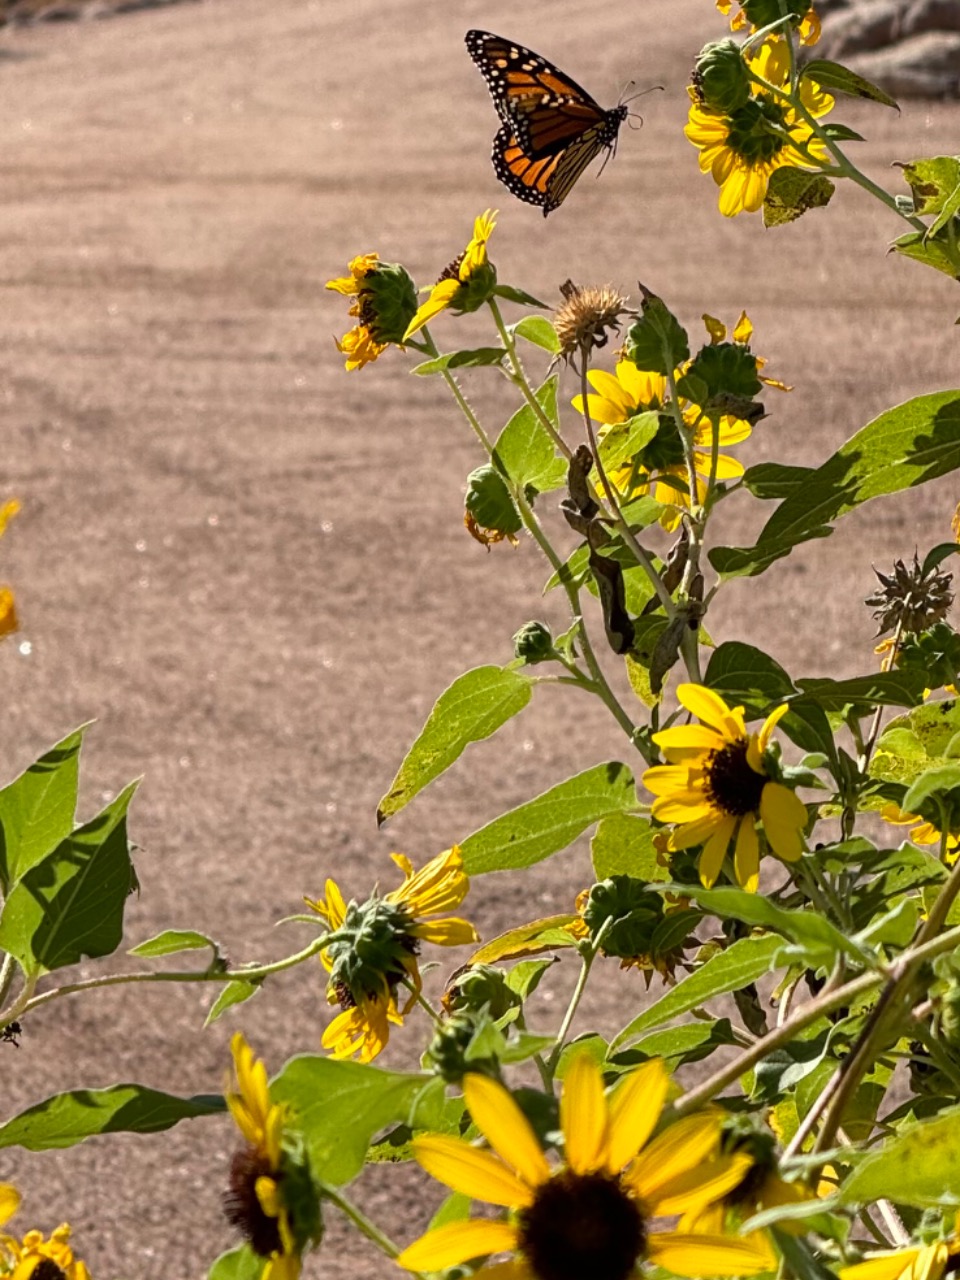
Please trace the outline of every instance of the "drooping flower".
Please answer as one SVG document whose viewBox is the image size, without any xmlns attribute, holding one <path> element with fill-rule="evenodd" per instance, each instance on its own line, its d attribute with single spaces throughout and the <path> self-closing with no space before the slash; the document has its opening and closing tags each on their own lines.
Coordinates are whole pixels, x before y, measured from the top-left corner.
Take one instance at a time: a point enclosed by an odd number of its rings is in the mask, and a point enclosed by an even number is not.
<svg viewBox="0 0 960 1280">
<path fill-rule="evenodd" d="M 748 101 L 727 113 L 704 101 L 696 84 L 688 89 L 691 99 L 686 136 L 699 151 L 700 171 L 711 174 L 720 188 L 719 207 L 725 217 L 760 210 L 766 196 L 768 183 L 773 172 L 783 166 L 814 170 L 827 162 L 828 152 L 806 119 L 780 96 L 756 86 Z M 745 58 L 749 71 L 777 89 L 784 89 L 789 83 L 789 58 L 787 41 L 773 36 L 765 40 L 756 54 Z M 816 119 L 826 115 L 834 106 L 834 99 L 806 78 L 801 81 L 799 92 L 805 110 Z"/>
<path fill-rule="evenodd" d="M 286 1108 L 271 1101 L 265 1063 L 256 1056 L 241 1032 L 236 1032 L 231 1043 L 235 1077 L 226 1081 L 225 1100 L 244 1141 L 231 1160 L 228 1189 L 223 1199 L 226 1218 L 240 1230 L 253 1252 L 265 1260 L 260 1280 L 299 1280 L 303 1251 L 320 1240 L 323 1229 L 318 1197 L 314 1193 L 305 1156 L 291 1151 L 285 1135 Z"/>
<path fill-rule="evenodd" d="M 683 510 L 690 507 L 688 474 L 682 442 L 673 415 L 664 411 L 669 399 L 666 376 L 642 371 L 632 362 L 622 358 L 615 367 L 615 374 L 591 368 L 586 375 L 595 392 L 587 395 L 587 405 L 592 421 L 601 424 L 597 437 L 601 442 L 611 427 L 649 410 L 660 412 L 660 425 L 654 438 L 633 458 L 611 472 L 607 477 L 624 501 L 650 494 L 665 507 L 659 522 L 670 532 L 678 527 Z M 711 468 L 713 425 L 698 406 L 681 399 L 681 411 L 685 422 L 692 429 L 698 490 L 697 501 L 703 501 Z M 747 440 L 753 428 L 745 421 L 726 414 L 720 421 L 717 441 L 722 448 Z M 716 479 L 733 479 L 743 474 L 743 465 L 725 453 L 718 454 Z M 576 411 L 583 413 L 583 396 L 578 395 L 571 401 Z"/>
<path fill-rule="evenodd" d="M 350 275 L 328 281 L 325 288 L 356 299 L 347 313 L 360 321 L 337 341 L 337 347 L 346 357 L 345 368 L 349 371 L 362 368 L 376 360 L 392 343 L 402 347 L 405 329 L 416 308 L 416 294 L 413 282 L 402 265 L 381 262 L 377 253 L 367 253 L 354 258 L 348 266 Z"/>
<path fill-rule="evenodd" d="M 702 883 L 710 888 L 718 878 L 732 841 L 734 845 L 734 872 L 737 884 L 753 893 L 758 887 L 761 844 L 756 822 L 762 821 L 765 841 L 777 856 L 790 863 L 802 857 L 806 807 L 791 789 L 770 776 L 766 753 L 774 727 L 788 708 L 783 704 L 768 716 L 759 732 L 747 733 L 742 707 L 730 708 L 715 691 L 689 682 L 677 687 L 678 701 L 702 723 L 670 727 L 652 736 L 668 763 L 645 770 L 643 784 L 657 797 L 651 808 L 652 816 L 664 823 L 677 824 L 668 841 L 673 852 L 704 845 L 697 863 Z"/>
<path fill-rule="evenodd" d="M 909 833 L 909 838 L 916 844 L 923 846 L 940 846 L 942 834 L 931 822 L 925 820 L 919 815 L 906 812 L 893 803 L 887 803 L 880 811 L 880 815 L 889 825 L 906 826 L 917 824 Z M 946 861 L 951 864 L 956 861 L 960 844 L 960 832 L 950 831 L 947 836 Z"/>
<path fill-rule="evenodd" d="M 444 309 L 451 308 L 458 314 L 475 310 L 487 300 L 496 284 L 496 273 L 487 256 L 487 243 L 496 224 L 496 212 L 489 209 L 475 219 L 473 236 L 462 253 L 455 258 L 443 272 L 427 298 L 409 322 L 403 339 L 408 339 Z"/>
<path fill-rule="evenodd" d="M 802 18 L 798 29 L 801 41 L 804 45 L 811 46 L 819 41 L 821 33 L 821 26 L 819 18 L 813 6 L 811 6 Z M 738 31 L 747 27 L 752 34 L 756 29 L 755 24 L 750 23 L 742 8 L 738 8 L 730 18 L 730 31 Z M 722 15 L 727 16 L 733 7 L 733 0 L 716 0 L 716 7 Z"/>
<path fill-rule="evenodd" d="M 69 1242 L 71 1234 L 71 1227 L 65 1223 L 57 1227 L 46 1239 L 41 1231 L 30 1230 L 21 1238 L 0 1230 L 0 1275 L 15 1280 L 29 1280 L 34 1277 L 38 1280 L 90 1280 L 89 1272 L 84 1262 L 75 1256 Z M 20 1192 L 12 1184 L 0 1184 L 0 1229 L 17 1213 L 21 1201 Z"/>
<path fill-rule="evenodd" d="M 627 306 L 625 297 L 611 285 L 581 287 L 568 280 L 560 287 L 564 301 L 555 311 L 553 324 L 559 341 L 559 356 L 569 362 L 574 362 L 592 350 L 606 345 L 610 332 L 619 332 L 622 320 L 633 313 Z"/>
<path fill-rule="evenodd" d="M 669 1079 L 661 1061 L 651 1060 L 627 1075 L 607 1098 L 599 1068 L 587 1053 L 573 1059 L 564 1081 L 560 1105 L 564 1163 L 551 1165 L 534 1131 L 509 1091 L 491 1078 L 468 1073 L 462 1086 L 468 1111 L 492 1151 L 448 1135 L 427 1135 L 413 1140 L 414 1156 L 426 1171 L 453 1190 L 509 1211 L 507 1218 L 470 1218 L 430 1230 L 400 1253 L 398 1264 L 411 1270 L 434 1271 L 498 1253 L 510 1254 L 509 1260 L 480 1269 L 480 1280 L 622 1280 L 640 1276 L 646 1261 L 682 1276 L 752 1275 L 766 1269 L 769 1259 L 746 1242 L 730 1237 L 651 1228 L 652 1220 L 672 1217 L 711 1202 L 742 1178 L 749 1157 L 717 1155 L 721 1121 L 718 1112 L 705 1112 L 678 1121 L 652 1140 L 668 1091 Z"/>
<path fill-rule="evenodd" d="M 444 946 L 457 946 L 479 941 L 477 932 L 467 920 L 441 915 L 462 902 L 470 887 L 458 846 L 437 855 L 418 872 L 404 855 L 392 854 L 393 860 L 405 875 L 402 885 L 382 897 L 376 892 L 362 904 L 346 903 L 338 885 L 330 878 L 325 883 L 325 898 L 305 903 L 327 922 L 332 938 L 320 956 L 330 975 L 327 1000 L 340 1005 L 341 1011 L 325 1029 L 321 1043 L 336 1059 L 359 1055 L 360 1062 L 369 1062 L 381 1052 L 389 1039 L 389 1024 L 400 1025 L 420 990 L 420 976 L 417 958 L 422 941 Z M 402 984 L 411 994 L 403 1010 L 398 1008 L 397 993 Z"/>
<path fill-rule="evenodd" d="M 636 968 L 643 976 L 648 988 L 655 972 L 666 982 L 673 981 L 676 967 L 684 962 L 686 950 L 698 943 L 693 931 L 702 916 L 686 898 L 656 892 L 648 888 L 647 882 L 625 875 L 614 875 L 580 892 L 576 900 L 577 916 L 565 929 L 577 939 L 600 939 L 600 955 L 619 958 L 622 969 Z"/>
<path fill-rule="evenodd" d="M 873 569 L 881 586 L 864 602 L 874 610 L 873 616 L 878 622 L 877 636 L 896 628 L 904 633 L 916 635 L 926 631 L 945 618 L 955 599 L 950 587 L 953 575 L 940 572 L 936 564 L 929 567 L 921 563 L 915 551 L 912 565 L 907 565 L 899 558 L 894 564 L 892 574 L 888 575 Z"/>
</svg>

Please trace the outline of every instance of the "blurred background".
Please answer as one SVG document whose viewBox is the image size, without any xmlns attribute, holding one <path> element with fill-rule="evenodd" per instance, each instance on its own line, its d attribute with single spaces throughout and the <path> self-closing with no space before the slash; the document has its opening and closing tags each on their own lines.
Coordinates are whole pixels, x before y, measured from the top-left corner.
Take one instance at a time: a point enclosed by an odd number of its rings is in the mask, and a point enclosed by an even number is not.
<svg viewBox="0 0 960 1280">
<path fill-rule="evenodd" d="M 726 29 L 709 0 L 609 4 L 304 0 L 56 1 L 51 21 L 23 22 L 38 0 L 8 5 L 0 45 L 0 499 L 17 495 L 24 509 L 2 540 L 2 578 L 16 588 L 22 631 L 0 648 L 4 700 L 0 776 L 7 781 L 80 722 L 96 719 L 83 752 L 81 817 L 88 818 L 133 776 L 145 775 L 130 817 L 142 890 L 127 911 L 127 947 L 169 927 L 213 933 L 235 963 L 278 957 L 306 940 L 299 926 L 274 927 L 335 874 L 348 895 L 392 884 L 392 849 L 421 861 L 575 772 L 630 751 L 615 725 L 590 704 L 542 688 L 529 709 L 378 832 L 375 807 L 439 693 L 467 667 L 512 657 L 511 634 L 531 616 L 562 622 L 559 601 L 538 599 L 547 573 L 530 542 L 483 551 L 462 527 L 464 477 L 483 460 L 450 400 L 396 351 L 348 376 L 332 339 L 348 327 L 343 299 L 322 287 L 357 254 L 376 250 L 428 285 L 464 246 L 482 209 L 502 210 L 489 250 L 502 278 L 554 303 L 563 280 L 655 289 L 696 335 L 703 311 L 732 323 L 745 307 L 757 327 L 754 347 L 795 391 L 768 395 L 768 416 L 737 454 L 746 462 L 816 463 L 882 410 L 916 394 L 958 385 L 956 284 L 886 253 L 896 220 L 855 188 L 841 188 L 832 207 L 772 233 L 754 216 L 725 221 L 684 137 L 689 69 L 700 46 Z M 319 965 L 274 980 L 256 1000 L 202 1032 L 213 992 L 201 987 L 116 989 L 51 1003 L 26 1023 L 20 1048 L 2 1044 L 5 1116 L 62 1089 L 132 1080 L 183 1093 L 219 1091 L 237 1025 L 275 1069 L 293 1052 L 316 1051 L 328 1015 Z M 18 1227 L 70 1221 L 95 1280 L 198 1280 L 231 1238 L 219 1210 L 233 1127 L 220 1119 L 192 1122 L 156 1138 L 107 1138 L 46 1156 L 0 1151 L 0 1179 L 15 1179 L 26 1197 Z M 807 544 L 762 577 L 724 591 L 710 629 L 717 640 L 743 638 L 765 647 L 797 677 L 873 670 L 870 569 L 946 538 L 959 494 L 951 478 L 849 516 L 832 539 Z M 626 82 L 665 88 L 640 100 L 643 129 L 625 129 L 600 182 L 593 169 L 549 221 L 498 186 L 488 158 L 497 116 L 462 39 L 476 25 L 532 45 L 612 107 Z M 925 31 L 905 27 L 913 0 L 873 47 L 852 51 L 874 59 L 932 32 L 947 67 L 934 97 L 907 98 L 902 111 L 843 102 L 834 115 L 869 138 L 856 152 L 873 178 L 900 190 L 893 162 L 958 150 L 955 2 Z M 355 1195 L 401 1242 L 413 1238 L 433 1202 L 408 1171 L 385 1168 L 364 1179 Z M 568 909 L 591 875 L 585 842 L 524 879 L 523 918 Z M 330 1216 L 329 1244 L 307 1272 L 337 1280 L 384 1276 L 390 1266 Z M 475 880 L 467 906 L 486 937 L 520 921 L 512 876 Z M 612 1031 L 645 1000 L 642 981 L 611 971 L 585 1014 Z M 491 371 L 471 370 L 463 385 L 493 432 L 515 408 Z M 717 517 L 722 541 L 743 542 L 759 517 L 734 498 Z M 867 31 L 886 1 L 832 6 L 832 19 Z M 477 319 L 441 318 L 434 330 L 450 346 L 479 331 Z M 555 1019 L 568 964 L 541 992 L 540 1015 Z M 414 1066 L 413 1038 L 394 1037 L 386 1064 Z M 577 388 L 562 374 L 564 404 Z"/>
</svg>

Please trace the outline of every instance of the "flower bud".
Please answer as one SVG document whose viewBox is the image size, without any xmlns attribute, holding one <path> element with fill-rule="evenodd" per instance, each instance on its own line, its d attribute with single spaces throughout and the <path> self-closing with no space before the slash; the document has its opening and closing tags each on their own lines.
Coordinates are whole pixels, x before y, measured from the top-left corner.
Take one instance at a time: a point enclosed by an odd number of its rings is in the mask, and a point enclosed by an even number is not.
<svg viewBox="0 0 960 1280">
<path fill-rule="evenodd" d="M 476 1039 L 490 1024 L 486 1017 L 468 1011 L 464 1011 L 445 1021 L 437 1030 L 426 1052 L 426 1061 L 449 1084 L 460 1085 L 466 1072 L 486 1075 L 499 1080 L 500 1076 L 499 1065 L 495 1057 L 470 1054 L 470 1049 Z"/>
<path fill-rule="evenodd" d="M 473 536 L 486 545 L 505 539 L 515 540 L 514 535 L 522 528 L 522 520 L 512 500 L 503 477 L 494 466 L 487 464 L 473 471 L 467 478 L 467 492 L 465 496 L 465 523 Z"/>
<path fill-rule="evenodd" d="M 414 283 L 404 267 L 399 264 L 377 262 L 364 276 L 359 289 L 359 317 L 378 344 L 402 344 L 406 329 L 417 310 L 417 298 Z"/>
<path fill-rule="evenodd" d="M 451 1014 L 463 1012 L 479 1012 L 485 1009 L 493 1020 L 501 1018 L 510 1010 L 522 1006 L 522 1000 L 519 994 L 510 988 L 503 972 L 493 965 L 476 964 L 461 969 L 450 981 L 442 999 L 444 1009 Z"/>
<path fill-rule="evenodd" d="M 729 38 L 706 45 L 700 53 L 694 71 L 693 80 L 696 94 L 702 104 L 725 114 L 730 114 L 746 103 L 751 95 L 750 80 L 739 45 Z"/>
<path fill-rule="evenodd" d="M 530 621 L 518 630 L 513 637 L 515 656 L 528 665 L 534 665 L 556 657 L 551 631 L 539 621 Z"/>
</svg>

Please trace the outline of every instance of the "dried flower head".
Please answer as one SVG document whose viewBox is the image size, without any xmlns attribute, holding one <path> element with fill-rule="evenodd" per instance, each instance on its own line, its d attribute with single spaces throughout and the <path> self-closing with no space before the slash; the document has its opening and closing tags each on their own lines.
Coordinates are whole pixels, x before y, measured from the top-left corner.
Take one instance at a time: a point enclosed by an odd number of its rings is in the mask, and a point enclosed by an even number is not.
<svg viewBox="0 0 960 1280">
<path fill-rule="evenodd" d="M 935 564 L 928 568 L 921 564 L 915 551 L 912 565 L 906 566 L 902 560 L 895 561 L 892 577 L 874 569 L 881 585 L 878 590 L 866 599 L 865 603 L 873 608 L 878 624 L 877 636 L 898 627 L 905 634 L 919 634 L 945 618 L 954 598 L 950 585 L 953 575 L 939 572 Z"/>
<path fill-rule="evenodd" d="M 554 314 L 554 325 L 560 344 L 560 356 L 569 362 L 595 348 L 606 346 L 609 331 L 619 332 L 622 317 L 637 314 L 626 306 L 626 298 L 610 285 L 581 287 L 568 280 L 560 287 L 564 301 Z"/>
</svg>

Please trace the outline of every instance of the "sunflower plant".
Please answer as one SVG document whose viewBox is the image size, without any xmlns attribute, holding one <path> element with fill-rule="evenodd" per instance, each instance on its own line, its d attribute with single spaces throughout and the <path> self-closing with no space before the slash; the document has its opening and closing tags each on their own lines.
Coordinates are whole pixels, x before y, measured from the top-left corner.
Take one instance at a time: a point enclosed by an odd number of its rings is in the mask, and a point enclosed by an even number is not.
<svg viewBox="0 0 960 1280">
<path fill-rule="evenodd" d="M 464 493 L 465 552 L 524 556 L 534 600 L 547 593 L 563 623 L 531 619 L 442 692 L 384 789 L 375 820 L 384 825 L 536 699 L 590 695 L 607 713 L 621 747 L 474 830 L 455 831 L 447 848 L 397 851 L 372 882 L 322 856 L 281 924 L 290 941 L 279 961 L 229 960 L 214 937 L 176 926 L 131 946 L 129 967 L 68 972 L 120 948 L 127 900 L 138 884 L 127 820 L 135 783 L 86 821 L 76 819 L 82 726 L 0 790 L 0 1038 L 11 1048 L 64 999 L 110 985 L 189 981 L 208 990 L 206 1024 L 242 1020 L 250 998 L 269 999 L 276 975 L 300 969 L 305 1050 L 270 1072 L 241 1030 L 234 1030 L 223 1088 L 191 1099 L 137 1084 L 70 1091 L 3 1119 L 0 1142 L 44 1150 L 116 1131 L 146 1133 L 202 1117 L 224 1132 L 223 1213 L 233 1244 L 209 1265 L 209 1280 L 291 1280 L 322 1272 L 333 1218 L 383 1255 L 383 1273 L 461 1280 L 583 1280 L 766 1275 L 804 1280 L 940 1280 L 956 1266 L 960 1185 L 960 636 L 950 621 L 960 518 L 943 513 L 943 540 L 862 578 L 879 643 L 855 677 L 788 670 L 754 642 L 721 634 L 713 605 L 733 580 L 756 578 L 865 504 L 960 469 L 960 388 L 935 389 L 879 414 L 816 466 L 749 465 L 749 443 L 769 431 L 787 384 L 769 375 L 748 315 L 681 317 L 647 280 L 634 299 L 613 285 L 560 284 L 553 307 L 499 277 L 493 248 L 510 221 L 486 209 L 425 284 L 367 247 L 327 287 L 348 302 L 349 328 L 333 340 L 349 374 L 363 376 L 391 350 L 449 395 L 477 451 Z M 836 118 L 844 97 L 896 105 L 882 90 L 815 53 L 820 19 L 807 0 L 715 0 L 727 28 L 695 60 L 687 134 L 727 216 L 754 213 L 784 230 L 853 181 L 904 223 L 895 251 L 960 279 L 960 157 L 933 155 L 901 165 L 910 193 L 884 191 L 848 157 L 857 136 Z M 492 937 L 480 938 L 469 900 L 477 876 L 525 873 L 588 839 L 593 873 L 564 911 L 532 920 L 519 892 Z M 20 1192 L 0 1184 L 0 1275 L 27 1280 L 89 1280 L 67 1225 L 14 1232 Z M 420 1210 L 397 1238 L 365 1210 L 364 1171 L 376 1164 L 401 1182 L 416 1172 Z M 729 543 L 727 500 L 766 509 L 752 545 Z M 584 994 L 601 983 L 611 989 L 620 1025 L 594 1026 Z M 492 377 L 503 394 L 492 424 L 475 410 L 469 390 Z M 460 316 L 489 325 L 486 346 L 456 345 Z M 1 589 L 0 639 L 17 627 L 12 595 Z M 0 506 L 0 533 L 18 505 Z"/>
</svg>

